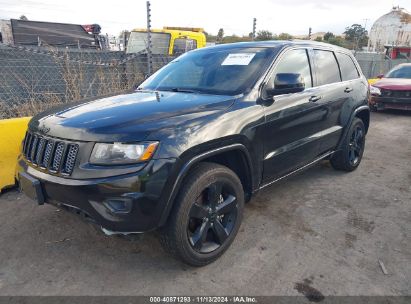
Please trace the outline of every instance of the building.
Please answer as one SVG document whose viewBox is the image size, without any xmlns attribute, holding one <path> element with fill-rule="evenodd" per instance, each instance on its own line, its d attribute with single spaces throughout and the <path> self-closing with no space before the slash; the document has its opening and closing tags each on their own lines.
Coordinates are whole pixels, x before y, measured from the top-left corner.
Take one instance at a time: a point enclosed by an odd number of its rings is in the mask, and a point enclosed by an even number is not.
<svg viewBox="0 0 411 304">
<path fill-rule="evenodd" d="M 394 48 L 400 48 L 409 49 L 411 46 L 411 15 L 403 8 L 397 7 L 392 8 L 390 12 L 378 18 L 372 26 L 369 34 L 368 51 L 377 52 L 382 52 Z"/>
</svg>

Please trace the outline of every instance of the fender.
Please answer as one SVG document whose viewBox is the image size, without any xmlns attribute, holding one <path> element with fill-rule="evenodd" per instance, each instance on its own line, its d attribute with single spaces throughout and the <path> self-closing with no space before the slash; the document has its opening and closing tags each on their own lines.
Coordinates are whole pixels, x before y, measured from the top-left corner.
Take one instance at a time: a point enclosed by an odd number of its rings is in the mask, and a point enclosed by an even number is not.
<svg viewBox="0 0 411 304">
<path fill-rule="evenodd" d="M 198 163 L 202 160 L 214 155 L 221 154 L 219 153 L 235 150 L 241 150 L 244 154 L 246 158 L 247 167 L 251 185 L 253 185 L 251 170 L 251 159 L 248 151 L 246 147 L 242 144 L 237 143 L 217 148 L 203 153 L 195 156 L 185 163 L 178 174 L 166 203 L 165 208 L 161 217 L 160 221 L 159 226 L 163 226 L 166 222 L 172 208 L 175 197 L 176 197 L 182 181 L 188 172 L 194 165 Z"/>
<path fill-rule="evenodd" d="M 357 107 L 352 113 L 345 129 L 342 135 L 339 143 L 336 150 L 337 151 L 341 149 L 341 146 L 347 135 L 349 130 L 349 126 L 350 126 L 355 117 L 357 117 L 357 114 L 362 111 L 366 111 L 370 112 L 370 109 L 368 105 L 364 105 Z"/>
</svg>

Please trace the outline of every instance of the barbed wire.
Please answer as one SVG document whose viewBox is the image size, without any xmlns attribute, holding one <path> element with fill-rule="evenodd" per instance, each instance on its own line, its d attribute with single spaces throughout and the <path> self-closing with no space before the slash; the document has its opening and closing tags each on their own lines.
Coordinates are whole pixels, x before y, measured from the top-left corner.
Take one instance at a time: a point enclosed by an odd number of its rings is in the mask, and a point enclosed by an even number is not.
<svg viewBox="0 0 411 304">
<path fill-rule="evenodd" d="M 66 60 L 74 63 L 101 66 L 113 66 L 122 65 L 146 53 L 148 51 L 144 50 L 131 54 L 127 54 L 121 51 L 112 51 L 115 52 L 122 52 L 127 57 L 121 60 L 117 60 L 117 62 L 106 63 L 75 59 L 68 58 L 64 55 L 58 55 L 54 52 L 49 50 L 38 48 L 28 47 L 20 45 L 3 44 L 8 48 L 14 49 L 20 51 L 28 52 L 34 54 L 44 55 L 52 57 L 56 59 Z M 62 52 L 62 50 L 57 50 L 57 52 Z M 97 52 L 92 54 L 98 54 L 98 50 Z"/>
</svg>

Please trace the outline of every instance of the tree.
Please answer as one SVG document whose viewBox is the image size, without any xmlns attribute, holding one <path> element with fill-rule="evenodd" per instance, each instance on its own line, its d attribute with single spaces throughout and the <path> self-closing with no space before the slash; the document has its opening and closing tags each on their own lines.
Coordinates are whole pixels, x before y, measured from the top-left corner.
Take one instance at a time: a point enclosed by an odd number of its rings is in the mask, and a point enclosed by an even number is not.
<svg viewBox="0 0 411 304">
<path fill-rule="evenodd" d="M 217 35 L 217 41 L 222 41 L 224 36 L 224 32 L 223 28 L 220 28 Z"/>
<path fill-rule="evenodd" d="M 255 39 L 256 40 L 262 41 L 267 40 L 272 40 L 273 38 L 273 33 L 267 30 L 261 30 L 260 32 L 259 30 Z"/>
<path fill-rule="evenodd" d="M 345 34 L 345 39 L 349 41 L 354 41 L 359 37 L 367 36 L 368 33 L 364 27 L 363 27 L 359 24 L 354 24 L 349 27 L 346 27 L 344 34 Z"/>
<path fill-rule="evenodd" d="M 28 21 L 28 18 L 24 15 L 22 15 L 18 18 L 21 20 Z"/>
<path fill-rule="evenodd" d="M 345 40 L 351 42 L 351 47 L 356 49 L 361 47 L 367 45 L 368 39 L 368 33 L 366 29 L 362 26 L 359 24 L 354 24 L 349 27 L 346 27 L 344 34 L 345 34 Z"/>
<path fill-rule="evenodd" d="M 324 41 L 327 42 L 327 43 L 343 47 L 347 47 L 347 42 L 343 37 L 339 36 L 334 36 L 336 37 L 332 37 L 327 40 Z"/>
<path fill-rule="evenodd" d="M 278 35 L 278 40 L 289 40 L 293 39 L 293 36 L 287 33 L 282 33 Z"/>
<path fill-rule="evenodd" d="M 216 42 L 217 40 L 217 36 L 204 31 L 204 33 L 206 37 L 206 41 L 209 42 Z"/>
<path fill-rule="evenodd" d="M 236 35 L 233 35 L 229 36 L 225 36 L 221 42 L 219 43 L 229 43 L 242 42 L 251 41 L 251 38 L 247 36 L 243 36 L 241 37 Z"/>
<path fill-rule="evenodd" d="M 323 39 L 325 40 L 323 41 L 328 41 L 330 39 L 335 37 L 335 36 L 332 32 L 329 32 L 325 33 Z"/>
<path fill-rule="evenodd" d="M 324 39 L 320 36 L 319 36 L 314 39 L 314 40 L 318 42 L 322 42 L 323 40 Z"/>
</svg>

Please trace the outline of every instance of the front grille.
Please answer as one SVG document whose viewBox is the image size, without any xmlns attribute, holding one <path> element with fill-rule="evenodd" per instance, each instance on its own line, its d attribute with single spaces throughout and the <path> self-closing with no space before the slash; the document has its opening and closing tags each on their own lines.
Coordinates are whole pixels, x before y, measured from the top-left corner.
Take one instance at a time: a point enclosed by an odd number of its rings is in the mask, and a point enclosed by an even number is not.
<svg viewBox="0 0 411 304">
<path fill-rule="evenodd" d="M 51 173 L 57 174 L 60 173 L 63 175 L 71 175 L 73 171 L 79 150 L 79 145 L 74 143 L 69 143 L 47 137 L 41 136 L 27 131 L 23 145 L 23 154 L 27 160 L 35 166 L 37 166 Z"/>
<path fill-rule="evenodd" d="M 382 89 L 381 92 L 381 96 L 385 97 L 389 97 L 406 98 L 410 98 L 411 96 L 411 91 L 406 91 L 392 90 Z"/>
</svg>

